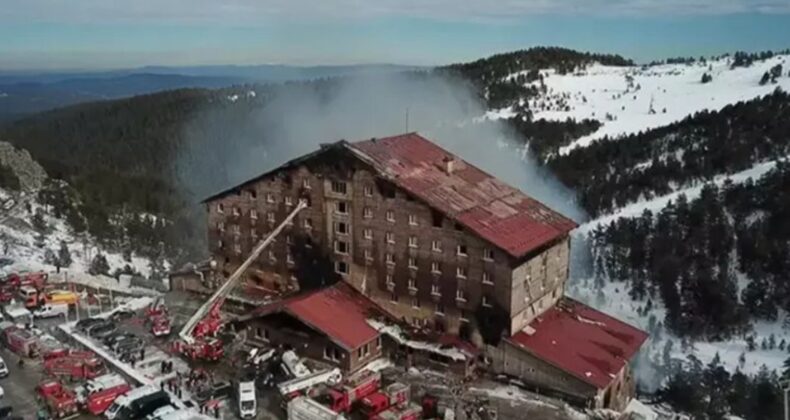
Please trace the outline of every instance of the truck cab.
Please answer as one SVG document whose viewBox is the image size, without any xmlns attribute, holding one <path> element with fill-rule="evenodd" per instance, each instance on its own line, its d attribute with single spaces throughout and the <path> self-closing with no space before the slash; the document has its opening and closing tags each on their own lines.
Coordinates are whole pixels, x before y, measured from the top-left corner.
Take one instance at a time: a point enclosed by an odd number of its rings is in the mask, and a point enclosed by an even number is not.
<svg viewBox="0 0 790 420">
<path fill-rule="evenodd" d="M 68 315 L 69 309 L 67 304 L 46 304 L 33 310 L 32 314 L 34 318 L 45 318 L 62 317 L 65 319 Z"/>
</svg>

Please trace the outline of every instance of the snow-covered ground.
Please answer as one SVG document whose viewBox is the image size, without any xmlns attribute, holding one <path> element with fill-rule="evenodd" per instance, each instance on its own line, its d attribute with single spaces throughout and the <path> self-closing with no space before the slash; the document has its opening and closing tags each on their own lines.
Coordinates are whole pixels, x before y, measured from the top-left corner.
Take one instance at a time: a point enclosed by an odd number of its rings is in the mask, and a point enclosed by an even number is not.
<svg viewBox="0 0 790 420">
<path fill-rule="evenodd" d="M 718 110 L 728 105 L 766 95 L 778 87 L 790 92 L 790 79 L 787 75 L 790 55 L 777 55 L 770 59 L 755 62 L 749 67 L 731 68 L 732 58 L 728 57 L 703 63 L 658 65 L 644 68 L 640 66 L 624 67 L 593 65 L 577 73 L 561 75 L 552 70 L 543 70 L 546 94 L 528 102 L 535 119 L 562 120 L 569 118 L 580 120 L 588 118 L 600 121 L 603 125 L 599 130 L 560 149 L 560 153 L 565 153 L 577 147 L 583 147 L 605 136 L 616 137 L 670 124 L 702 110 Z M 760 81 L 764 73 L 777 64 L 783 64 L 782 75 L 775 84 L 770 83 L 760 86 Z M 505 118 L 514 115 L 510 109 L 490 110 L 485 116 L 490 119 Z M 705 84 L 701 83 L 702 76 L 705 72 L 712 76 L 712 81 Z"/>
<path fill-rule="evenodd" d="M 55 272 L 56 266 L 45 263 L 45 256 L 48 249 L 57 255 L 61 242 L 66 242 L 73 262 L 68 268 L 62 268 L 61 271 L 71 276 L 70 280 L 78 280 L 90 285 L 112 284 L 105 276 L 89 276 L 87 272 L 92 260 L 99 252 L 106 257 L 111 272 L 128 264 L 135 270 L 144 276 L 148 276 L 150 261 L 133 255 L 131 262 L 125 261 L 121 253 L 106 252 L 86 235 L 75 235 L 63 220 L 55 218 L 45 213 L 44 219 L 49 229 L 41 247 L 36 245 L 36 234 L 31 224 L 33 214 L 41 206 L 31 201 L 32 212 L 28 213 L 24 205 L 16 206 L 10 214 L 3 214 L 4 220 L 0 222 L 0 256 L 13 260 L 12 264 L 0 268 L 0 275 L 18 271 L 39 271 Z M 115 279 L 109 279 L 116 283 Z"/>
</svg>

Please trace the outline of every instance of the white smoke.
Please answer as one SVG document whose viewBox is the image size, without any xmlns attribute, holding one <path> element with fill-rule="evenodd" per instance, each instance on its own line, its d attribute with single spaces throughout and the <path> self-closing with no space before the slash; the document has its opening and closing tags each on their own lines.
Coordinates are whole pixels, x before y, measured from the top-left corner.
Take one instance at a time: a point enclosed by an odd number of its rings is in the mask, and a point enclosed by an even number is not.
<svg viewBox="0 0 790 420">
<path fill-rule="evenodd" d="M 294 85 L 272 90 L 263 101 L 265 105 L 241 118 L 217 118 L 211 111 L 186 127 L 188 142 L 182 150 L 179 166 L 182 178 L 189 190 L 202 197 L 244 181 L 294 158 L 319 148 L 319 144 L 344 139 L 354 141 L 415 131 L 541 201 L 550 207 L 577 221 L 584 220 L 585 214 L 574 202 L 572 191 L 565 188 L 530 156 L 521 139 L 503 123 L 482 120 L 485 109 L 473 91 L 465 84 L 434 75 L 416 74 L 389 74 L 360 76 L 314 86 Z M 215 135 L 204 135 L 207 130 L 213 131 Z"/>
</svg>

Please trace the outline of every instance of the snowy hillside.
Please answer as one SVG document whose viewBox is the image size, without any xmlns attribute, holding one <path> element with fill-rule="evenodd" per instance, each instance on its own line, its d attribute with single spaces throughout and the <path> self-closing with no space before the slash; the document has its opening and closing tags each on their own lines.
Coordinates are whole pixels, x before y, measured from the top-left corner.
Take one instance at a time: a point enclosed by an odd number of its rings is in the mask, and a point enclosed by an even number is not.
<svg viewBox="0 0 790 420">
<path fill-rule="evenodd" d="M 593 65 L 580 72 L 562 75 L 553 70 L 545 70 L 541 72 L 546 89 L 543 95 L 529 100 L 528 106 L 534 118 L 560 121 L 572 118 L 577 120 L 594 119 L 602 123 L 602 127 L 592 134 L 581 138 L 561 149 L 559 153 L 566 153 L 576 147 L 584 147 L 594 140 L 605 136 L 616 137 L 666 125 L 702 110 L 718 110 L 727 105 L 755 98 L 769 93 L 778 87 L 790 92 L 790 78 L 786 74 L 790 59 L 790 55 L 778 55 L 763 61 L 755 61 L 751 66 L 732 68 L 732 57 L 690 64 L 671 64 L 643 67 L 624 67 Z M 783 65 L 783 73 L 776 83 L 759 84 L 763 75 L 776 65 Z M 488 118 L 505 118 L 515 115 L 511 108 L 489 111 Z M 713 78 L 710 82 L 702 84 L 702 76 L 707 73 Z"/>
</svg>

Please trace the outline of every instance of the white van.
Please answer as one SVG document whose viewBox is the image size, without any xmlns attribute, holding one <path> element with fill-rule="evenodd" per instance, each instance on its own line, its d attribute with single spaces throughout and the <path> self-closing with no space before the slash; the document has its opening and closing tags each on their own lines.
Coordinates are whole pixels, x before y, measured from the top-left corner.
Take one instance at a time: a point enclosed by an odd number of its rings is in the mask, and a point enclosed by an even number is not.
<svg viewBox="0 0 790 420">
<path fill-rule="evenodd" d="M 122 409 L 128 406 L 134 401 L 145 396 L 152 394 L 160 390 L 158 386 L 148 385 L 142 387 L 136 388 L 130 391 L 125 395 L 118 397 L 108 409 L 103 413 L 108 420 L 113 420 L 119 413 Z"/>
<path fill-rule="evenodd" d="M 34 318 L 47 318 L 60 317 L 67 318 L 69 313 L 69 309 L 68 304 L 46 304 L 32 311 L 32 313 Z"/>
<path fill-rule="evenodd" d="M 255 384 L 254 380 L 250 381 L 238 382 L 238 396 L 239 412 L 242 419 L 255 418 L 257 414 L 257 406 Z"/>
<path fill-rule="evenodd" d="M 80 386 L 75 389 L 76 396 L 78 403 L 84 403 L 89 395 L 106 389 L 125 384 L 126 382 L 123 377 L 118 374 L 106 374 L 97 377 Z"/>
</svg>

